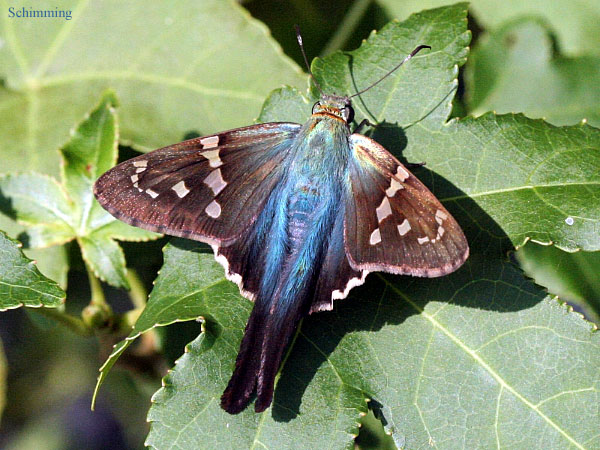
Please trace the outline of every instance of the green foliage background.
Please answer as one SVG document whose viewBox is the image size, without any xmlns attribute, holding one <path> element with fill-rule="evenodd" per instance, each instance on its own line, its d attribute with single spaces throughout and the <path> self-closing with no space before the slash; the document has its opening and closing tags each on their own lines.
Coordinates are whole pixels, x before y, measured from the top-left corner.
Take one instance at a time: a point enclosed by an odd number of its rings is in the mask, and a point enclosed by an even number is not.
<svg viewBox="0 0 600 450">
<path fill-rule="evenodd" d="M 73 10 L 73 20 L 9 18 L 7 9 L 31 6 L 0 2 L 0 212 L 0 228 L 25 244 L 25 257 L 18 242 L 0 233 L 0 308 L 0 327 L 9 363 L 0 358 L 1 393 L 8 392 L 0 433 L 0 446 L 8 448 L 79 448 L 93 436 L 99 448 L 139 448 L 145 443 L 156 448 L 349 448 L 489 448 L 598 448 L 600 347 L 593 323 L 600 313 L 600 130 L 600 1 L 514 2 L 473 1 L 466 21 L 466 3 L 411 15 L 450 2 L 345 1 L 245 1 L 202 0 L 176 3 L 58 1 L 45 7 Z M 433 46 L 355 103 L 358 119 L 366 117 L 381 124 L 371 135 L 405 161 L 428 163 L 414 173 L 435 192 L 466 230 L 473 254 L 461 271 L 434 281 L 374 275 L 331 313 L 318 314 L 306 320 L 280 378 L 273 408 L 261 416 L 249 410 L 233 418 L 218 408 L 218 398 L 228 378 L 251 303 L 242 299 L 204 247 L 190 241 L 162 239 L 114 220 L 90 197 L 93 180 L 120 158 L 182 140 L 191 134 L 206 134 L 261 120 L 305 121 L 316 92 L 310 92 L 293 32 L 293 23 L 301 24 L 309 56 L 329 55 L 312 63 L 313 73 L 327 92 L 351 93 L 377 79 L 419 43 Z M 87 412 L 98 366 L 105 360 L 95 412 Z M 588 321 L 561 302 L 569 301 Z M 116 362 L 129 369 L 110 371 Z"/>
</svg>

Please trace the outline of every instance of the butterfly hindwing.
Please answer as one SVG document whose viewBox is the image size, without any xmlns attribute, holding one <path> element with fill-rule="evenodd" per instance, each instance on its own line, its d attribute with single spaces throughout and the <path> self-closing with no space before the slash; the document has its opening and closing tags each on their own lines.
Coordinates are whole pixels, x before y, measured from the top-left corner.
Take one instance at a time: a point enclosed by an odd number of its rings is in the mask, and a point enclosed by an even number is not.
<svg viewBox="0 0 600 450">
<path fill-rule="evenodd" d="M 351 134 L 352 157 L 349 164 L 350 191 L 346 201 L 344 237 L 346 252 L 353 268 L 357 270 L 382 271 L 399 274 L 429 277 L 441 276 L 457 269 L 467 258 L 469 249 L 465 236 L 456 221 L 427 188 L 384 148 L 370 138 L 357 134 Z"/>
<path fill-rule="evenodd" d="M 340 213 L 329 240 L 327 249 L 316 284 L 314 298 L 311 305 L 310 313 L 333 309 L 333 301 L 339 299 L 345 298 L 353 287 L 363 284 L 368 273 L 368 270 L 356 270 L 352 268 L 348 260 L 344 247 L 344 239 L 343 235 L 344 223 L 344 215 Z"/>
<path fill-rule="evenodd" d="M 227 245 L 243 235 L 261 211 L 275 185 L 279 182 L 286 166 L 284 162 L 290 151 L 293 141 L 301 126 L 293 123 L 270 123 L 241 128 L 214 135 L 192 139 L 145 154 L 124 162 L 104 174 L 95 184 L 95 195 L 102 206 L 121 220 L 132 225 L 162 233 L 199 240 L 214 245 Z"/>
</svg>

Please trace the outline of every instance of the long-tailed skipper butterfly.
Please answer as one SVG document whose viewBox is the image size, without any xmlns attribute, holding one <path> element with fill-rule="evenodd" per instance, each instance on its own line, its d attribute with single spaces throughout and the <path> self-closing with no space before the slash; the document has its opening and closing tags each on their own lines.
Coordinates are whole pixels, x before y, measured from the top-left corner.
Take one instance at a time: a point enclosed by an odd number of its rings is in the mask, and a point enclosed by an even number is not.
<svg viewBox="0 0 600 450">
<path fill-rule="evenodd" d="M 217 261 L 224 266 L 227 278 L 237 283 L 243 295 L 254 302 L 230 381 L 221 398 L 221 407 L 231 414 L 242 412 L 256 393 L 255 410 L 262 413 L 271 404 L 275 379 L 285 349 L 301 318 L 314 312 L 332 309 L 334 300 L 345 298 L 353 287 L 363 284 L 368 273 L 376 271 L 426 277 L 442 276 L 459 268 L 468 256 L 469 248 L 461 228 L 433 194 L 392 155 L 374 140 L 350 130 L 353 114 L 351 97 L 321 94 L 321 99 L 313 106 L 312 115 L 304 125 L 283 122 L 258 124 L 193 139 L 153 151 L 122 163 L 102 175 L 95 184 L 95 195 L 102 206 L 121 221 L 149 230 L 201 241 L 211 245 Z M 389 75 L 425 46 L 419 46 L 392 70 Z M 304 55 L 301 38 L 297 31 L 298 40 Z"/>
</svg>

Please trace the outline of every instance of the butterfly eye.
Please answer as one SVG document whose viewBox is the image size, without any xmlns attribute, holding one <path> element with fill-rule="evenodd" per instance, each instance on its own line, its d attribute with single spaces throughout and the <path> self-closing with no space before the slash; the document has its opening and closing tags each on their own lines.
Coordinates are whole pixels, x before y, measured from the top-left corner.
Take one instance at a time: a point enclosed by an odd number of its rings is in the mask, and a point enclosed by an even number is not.
<svg viewBox="0 0 600 450">
<path fill-rule="evenodd" d="M 354 111 L 353 109 L 349 104 L 342 109 L 342 117 L 346 123 L 351 123 L 354 119 Z"/>
<path fill-rule="evenodd" d="M 320 101 L 318 101 L 313 105 L 312 110 L 312 114 L 314 114 L 317 108 L 319 108 L 321 105 Z"/>
</svg>

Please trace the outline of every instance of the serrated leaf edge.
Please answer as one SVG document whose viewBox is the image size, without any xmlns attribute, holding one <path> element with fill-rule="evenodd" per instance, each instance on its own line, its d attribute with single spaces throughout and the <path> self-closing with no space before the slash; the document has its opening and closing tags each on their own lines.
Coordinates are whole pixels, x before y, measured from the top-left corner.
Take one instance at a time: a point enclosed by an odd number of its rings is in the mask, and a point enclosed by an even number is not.
<svg viewBox="0 0 600 450">
<path fill-rule="evenodd" d="M 4 173 L 0 174 L 0 180 L 9 178 L 13 177 L 26 176 L 36 176 L 47 180 L 57 186 L 59 190 L 64 196 L 64 198 L 71 207 L 74 207 L 74 202 L 70 197 L 62 184 L 55 178 L 49 175 L 38 172 L 32 171 L 27 171 L 25 172 L 12 172 Z M 48 224 L 48 222 L 33 222 L 25 221 L 18 219 L 13 219 L 9 217 L 4 214 L 1 214 L 12 220 L 25 226 L 28 226 L 42 224 Z M 60 217 L 61 220 L 74 232 L 73 226 L 64 219 L 65 218 Z M 75 237 L 75 232 L 73 237 Z"/>
<path fill-rule="evenodd" d="M 55 285 L 63 294 L 62 296 L 58 297 L 45 293 L 43 295 L 54 297 L 59 299 L 61 305 L 65 303 L 66 297 L 66 293 L 60 286 L 57 282 L 47 277 L 38 270 L 36 261 L 31 259 L 25 255 L 22 251 L 23 244 L 19 241 L 10 237 L 4 231 L 0 231 L 8 240 L 15 244 L 15 245 L 19 250 L 22 258 L 27 259 L 27 265 L 33 266 L 40 275 L 45 278 L 50 282 L 55 284 Z M 12 305 L 5 308 L 0 308 L 0 312 L 11 310 L 23 307 L 32 308 L 53 308 L 60 307 L 60 305 L 54 306 L 45 305 L 41 302 L 34 304 L 30 304 L 26 305 L 22 301 L 18 304 Z"/>
</svg>

